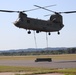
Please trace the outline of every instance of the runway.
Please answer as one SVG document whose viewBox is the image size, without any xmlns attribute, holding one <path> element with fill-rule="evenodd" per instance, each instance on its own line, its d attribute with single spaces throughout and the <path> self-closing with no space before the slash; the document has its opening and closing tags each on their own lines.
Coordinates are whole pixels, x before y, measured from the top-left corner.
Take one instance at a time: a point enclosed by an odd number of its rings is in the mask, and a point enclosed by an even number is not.
<svg viewBox="0 0 76 75">
<path fill-rule="evenodd" d="M 37 67 L 50 68 L 76 68 L 76 60 L 55 60 L 51 62 L 36 62 L 33 60 L 0 60 L 0 65 L 5 66 L 20 66 L 33 67 Z"/>
</svg>

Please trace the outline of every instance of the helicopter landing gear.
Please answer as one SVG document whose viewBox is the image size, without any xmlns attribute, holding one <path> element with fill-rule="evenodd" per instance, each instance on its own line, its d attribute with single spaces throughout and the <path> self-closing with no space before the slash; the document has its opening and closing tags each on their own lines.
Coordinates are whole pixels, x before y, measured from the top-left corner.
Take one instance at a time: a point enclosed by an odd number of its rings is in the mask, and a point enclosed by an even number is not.
<svg viewBox="0 0 76 75">
<path fill-rule="evenodd" d="M 36 33 L 39 33 L 38 29 L 37 31 L 36 29 Z"/>
<path fill-rule="evenodd" d="M 58 32 L 58 36 L 60 34 L 59 30 Z"/>
<path fill-rule="evenodd" d="M 31 31 L 29 29 L 28 34 L 31 34 Z"/>
<path fill-rule="evenodd" d="M 51 35 L 50 31 L 48 34 L 49 35 Z"/>
</svg>

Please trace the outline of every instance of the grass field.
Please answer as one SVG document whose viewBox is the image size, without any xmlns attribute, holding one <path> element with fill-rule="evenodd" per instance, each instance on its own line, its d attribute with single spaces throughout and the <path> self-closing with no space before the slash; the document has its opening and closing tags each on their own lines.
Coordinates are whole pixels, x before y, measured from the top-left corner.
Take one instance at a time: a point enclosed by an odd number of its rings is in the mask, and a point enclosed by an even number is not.
<svg viewBox="0 0 76 75">
<path fill-rule="evenodd" d="M 30 75 L 37 74 L 41 74 L 54 73 L 62 73 L 67 75 L 71 74 L 69 75 L 76 75 L 76 69 L 53 69 L 47 68 L 43 68 L 29 67 L 23 67 L 17 66 L 19 67 L 15 66 L 0 66 L 0 72 L 25 72 L 26 74 L 24 75 Z M 18 73 L 17 75 L 19 75 Z"/>
<path fill-rule="evenodd" d="M 44 55 L 32 56 L 0 56 L 0 60 L 35 60 L 37 58 L 48 58 L 46 57 L 51 58 L 54 60 L 76 60 L 76 54 L 62 54 L 60 55 Z"/>
<path fill-rule="evenodd" d="M 0 72 L 26 72 L 26 74 L 23 75 L 29 75 L 28 73 L 30 73 L 30 75 L 32 75 L 33 74 L 37 74 L 50 73 L 62 73 L 66 75 L 76 75 L 76 68 L 72 69 L 74 68 L 70 69 L 54 69 L 56 68 L 53 69 L 49 68 L 45 68 L 33 67 L 29 67 L 15 66 L 0 66 Z M 0 60 L 11 60 L 9 61 L 14 60 L 35 60 L 37 58 L 48 58 L 46 57 L 51 58 L 54 60 L 76 60 L 76 54 L 63 54 L 61 55 L 45 55 L 31 56 L 0 56 Z M 20 75 L 18 74 L 17 74 L 15 75 Z"/>
</svg>

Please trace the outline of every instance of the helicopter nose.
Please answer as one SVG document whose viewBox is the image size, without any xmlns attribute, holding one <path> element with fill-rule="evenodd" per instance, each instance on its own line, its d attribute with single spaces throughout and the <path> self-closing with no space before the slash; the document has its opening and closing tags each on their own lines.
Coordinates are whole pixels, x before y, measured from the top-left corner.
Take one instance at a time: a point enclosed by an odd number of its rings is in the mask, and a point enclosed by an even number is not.
<svg viewBox="0 0 76 75">
<path fill-rule="evenodd" d="M 13 24 L 18 27 L 19 27 L 19 22 L 17 21 L 16 20 Z"/>
<path fill-rule="evenodd" d="M 64 25 L 61 26 L 64 27 Z"/>
<path fill-rule="evenodd" d="M 64 27 L 63 23 L 60 27 L 62 29 Z"/>
</svg>

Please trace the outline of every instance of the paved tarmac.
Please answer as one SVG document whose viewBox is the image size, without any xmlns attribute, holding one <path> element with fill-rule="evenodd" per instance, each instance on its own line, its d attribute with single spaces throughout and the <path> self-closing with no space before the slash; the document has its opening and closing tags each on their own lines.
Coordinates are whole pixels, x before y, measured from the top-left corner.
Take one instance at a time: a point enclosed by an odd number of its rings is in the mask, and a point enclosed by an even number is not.
<svg viewBox="0 0 76 75">
<path fill-rule="evenodd" d="M 34 67 L 38 67 L 51 68 L 76 68 L 76 60 L 70 60 L 72 61 L 68 60 L 62 60 L 58 61 L 60 60 L 55 61 L 55 60 L 51 62 L 36 62 L 33 60 L 0 60 L 0 65 L 9 66 L 21 66 Z"/>
<path fill-rule="evenodd" d="M 8 72 L 1 72 L 0 75 L 12 75 L 19 74 L 23 75 L 27 73 L 20 73 Z M 65 74 L 55 73 L 51 73 L 47 74 L 35 74 L 38 75 L 63 75 Z"/>
</svg>

